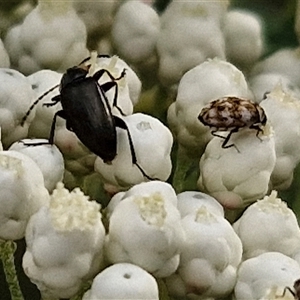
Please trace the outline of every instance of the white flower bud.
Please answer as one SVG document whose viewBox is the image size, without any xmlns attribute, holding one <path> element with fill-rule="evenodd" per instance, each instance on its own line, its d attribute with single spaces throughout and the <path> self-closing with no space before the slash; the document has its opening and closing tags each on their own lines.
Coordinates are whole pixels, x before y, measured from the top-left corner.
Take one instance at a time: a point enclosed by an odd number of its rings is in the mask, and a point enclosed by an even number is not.
<svg viewBox="0 0 300 300">
<path fill-rule="evenodd" d="M 0 39 L 0 67 L 3 68 L 9 68 L 10 66 L 10 61 L 9 56 L 4 46 L 2 39 Z"/>
<path fill-rule="evenodd" d="M 261 105 L 264 109 L 268 119 L 274 131 L 275 146 L 276 154 L 276 164 L 271 176 L 271 188 L 276 189 L 286 189 L 291 185 L 293 178 L 293 172 L 300 160 L 300 154 L 299 150 L 300 146 L 300 101 L 288 92 L 283 90 L 280 84 L 278 84 L 271 93 L 268 94 L 266 99 L 261 102 Z"/>
<path fill-rule="evenodd" d="M 58 182 L 62 181 L 64 173 L 64 160 L 62 155 L 58 148 L 54 145 L 46 144 L 38 145 L 34 145 L 36 143 L 47 143 L 47 140 L 39 139 L 25 139 L 21 142 L 17 142 L 12 145 L 8 150 L 14 150 L 24 154 L 30 157 L 38 165 L 42 172 L 44 177 L 45 186 L 50 193 L 54 190 Z M 30 146 L 31 143 L 33 146 Z"/>
<path fill-rule="evenodd" d="M 8 148 L 12 143 L 27 136 L 28 132 L 28 122 L 21 126 L 21 121 L 31 104 L 35 98 L 35 94 L 28 79 L 22 74 L 15 70 L 2 68 L 4 69 L 0 69 L 0 87 L 1 91 L 0 100 L 0 123 L 2 134 L 2 141 L 4 148 Z M 33 119 L 35 112 L 34 111 L 28 118 L 29 123 Z"/>
<path fill-rule="evenodd" d="M 103 247 L 105 232 L 104 226 L 101 221 L 100 205 L 94 201 L 90 201 L 78 188 L 70 192 L 64 188 L 61 182 L 53 192 L 49 207 L 45 206 L 32 216 L 26 230 L 26 240 L 27 248 L 23 258 L 23 267 L 26 274 L 38 287 L 41 292 L 43 297 L 68 298 L 76 294 L 80 288 L 84 280 L 87 280 L 99 272 L 103 261 Z"/>
<path fill-rule="evenodd" d="M 277 73 L 285 76 L 289 78 L 292 84 L 300 88 L 300 76 L 299 71 L 300 63 L 300 55 L 299 57 L 300 48 L 288 48 L 284 49 L 281 49 L 274 53 L 270 56 L 258 63 L 253 69 L 252 73 L 255 75 L 265 73 Z"/>
<path fill-rule="evenodd" d="M 85 23 L 88 35 L 94 38 L 101 37 L 108 34 L 111 28 L 113 21 L 113 17 L 114 13 L 119 1 L 117 0 L 101 1 L 103 0 L 89 1 L 73 0 L 73 5 L 79 16 Z"/>
<path fill-rule="evenodd" d="M 234 292 L 234 296 L 236 300 L 241 300 L 250 299 L 254 300 L 265 299 L 265 300 L 282 299 L 280 298 L 262 298 L 266 295 L 270 292 L 270 289 L 276 289 L 276 295 L 283 295 L 285 287 L 293 287 L 294 281 L 300 278 L 300 268 L 297 262 L 284 254 L 277 252 L 267 252 L 256 257 L 247 260 L 241 263 L 238 272 L 238 277 Z M 283 299 L 287 300 L 291 298 L 284 298 Z M 279 288 L 282 290 L 280 294 Z M 286 293 L 290 293 L 287 290 Z"/>
<path fill-rule="evenodd" d="M 243 73 L 230 63 L 217 59 L 206 61 L 187 72 L 181 79 L 178 87 L 178 91 L 176 101 L 170 105 L 168 112 L 168 122 L 180 145 L 189 151 L 200 157 L 207 143 L 212 137 L 207 126 L 205 126 L 198 120 L 198 116 L 202 108 L 211 101 L 218 99 L 225 96 L 233 96 L 251 99 L 251 94 L 249 90 Z"/>
<path fill-rule="evenodd" d="M 246 69 L 246 70 L 252 68 L 253 64 L 259 59 L 262 54 L 263 50 L 263 46 L 262 27 L 261 20 L 254 14 L 247 11 L 237 10 L 232 10 L 226 14 L 225 21 L 224 31 L 226 47 L 226 56 L 229 61 L 236 65 Z"/>
<path fill-rule="evenodd" d="M 106 242 L 106 254 L 110 262 L 116 263 L 121 262 L 129 262 L 138 265 L 149 272 L 159 277 L 166 277 L 173 273 L 178 268 L 180 250 L 185 237 L 180 221 L 180 215 L 173 201 L 166 197 L 166 194 L 154 190 L 153 184 L 147 193 L 136 194 L 134 191 L 132 195 L 125 198 L 114 208 L 109 221 L 109 231 Z M 154 191 L 150 192 L 151 188 Z"/>
<path fill-rule="evenodd" d="M 158 287 L 154 277 L 141 268 L 135 265 L 127 263 L 118 263 L 120 264 L 115 264 L 109 267 L 100 273 L 94 278 L 91 289 L 86 292 L 83 297 L 83 300 L 92 300 L 99 299 L 97 300 L 118 299 L 132 299 L 159 300 Z"/>
<path fill-rule="evenodd" d="M 160 61 L 159 64 L 159 75 L 162 82 L 167 85 L 177 84 L 182 74 L 209 58 L 219 57 L 225 60 L 225 51 L 224 38 L 220 27 L 222 19 L 226 11 L 228 5 L 228 1 L 215 2 L 197 1 L 172 1 L 168 6 L 161 17 L 161 30 L 158 39 L 157 49 Z M 202 30 L 194 30 L 198 28 Z"/>
<path fill-rule="evenodd" d="M 44 205 L 47 205 L 49 200 L 49 196 L 48 192 L 44 186 L 44 181 L 42 172 L 33 160 L 24 154 L 14 151 L 2 151 L 0 154 L 0 187 L 1 191 L 0 198 L 0 238 L 15 240 L 23 238 L 25 234 L 25 231 L 29 218 Z"/>
<path fill-rule="evenodd" d="M 288 208 L 286 203 L 277 198 L 277 192 L 273 191 L 270 196 L 265 196 L 263 200 L 260 200 L 250 206 L 234 224 L 234 228 L 243 243 L 243 258 L 246 259 L 260 255 L 261 253 L 273 251 L 280 252 L 300 262 L 300 232 L 296 217 L 292 210 Z"/>
<path fill-rule="evenodd" d="M 8 31 L 5 41 L 6 50 L 11 54 L 11 64 L 23 73 L 28 74 L 35 72 L 41 69 L 50 69 L 60 71 L 64 71 L 69 67 L 75 65 L 88 55 L 86 44 L 87 35 L 85 26 L 83 22 L 77 15 L 75 11 L 72 7 L 72 2 L 68 1 L 56 2 L 58 1 L 40 0 L 36 8 L 31 11 L 25 18 L 22 24 L 17 26 Z"/>
<path fill-rule="evenodd" d="M 233 133 L 229 141 L 229 145 L 233 144 L 234 146 L 227 148 L 222 148 L 223 139 L 219 137 L 214 137 L 209 143 L 200 161 L 200 176 L 198 180 L 198 186 L 200 190 L 207 192 L 219 201 L 225 207 L 234 209 L 235 208 L 243 207 L 256 200 L 264 196 L 267 192 L 271 174 L 274 168 L 276 159 L 274 137 L 268 124 L 264 127 L 264 132 L 257 136 L 256 130 L 244 128 L 237 132 Z M 230 133 L 225 132 L 224 137 Z"/>
<path fill-rule="evenodd" d="M 129 132 L 133 142 L 134 152 L 136 156 L 138 165 L 142 168 L 146 175 L 154 179 L 165 180 L 169 177 L 172 168 L 170 156 L 173 140 L 172 134 L 167 127 L 162 124 L 159 120 L 150 116 L 141 113 L 137 113 L 123 118 L 128 127 L 128 132 L 125 130 L 117 128 L 117 157 L 109 164 L 106 163 L 98 156 L 95 162 L 95 170 L 101 174 L 105 181 L 122 188 L 128 187 L 146 180 L 140 169 L 132 162 L 133 154 L 130 149 L 130 144 L 128 138 L 128 133 Z"/>
<path fill-rule="evenodd" d="M 126 61 L 133 63 L 141 63 L 152 58 L 155 54 L 156 44 L 160 28 L 160 22 L 159 17 L 153 8 L 146 4 L 139 1 L 134 1 L 130 0 L 122 4 L 115 16 L 115 17 L 112 29 L 112 39 L 120 55 L 125 58 Z"/>
<path fill-rule="evenodd" d="M 237 273 L 237 268 L 241 260 L 242 254 L 242 244 L 229 222 L 222 216 L 216 215 L 212 213 L 203 205 L 193 212 L 185 216 L 182 220 L 182 226 L 186 233 L 186 242 L 184 243 L 180 257 L 180 263 L 176 273 L 167 278 L 167 285 L 170 291 L 171 295 L 178 297 L 193 296 L 208 299 L 222 298 L 229 294 L 233 289 L 236 281 Z M 178 285 L 184 286 L 184 293 L 178 293 Z"/>
</svg>

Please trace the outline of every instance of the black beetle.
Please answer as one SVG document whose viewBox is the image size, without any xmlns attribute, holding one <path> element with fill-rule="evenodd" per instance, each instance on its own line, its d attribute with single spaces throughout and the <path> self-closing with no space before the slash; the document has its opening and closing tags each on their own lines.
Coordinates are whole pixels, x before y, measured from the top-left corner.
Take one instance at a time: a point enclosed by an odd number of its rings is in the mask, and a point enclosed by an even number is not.
<svg viewBox="0 0 300 300">
<path fill-rule="evenodd" d="M 116 81 L 122 79 L 126 74 L 125 68 L 119 77 L 115 78 L 107 69 L 101 69 L 92 76 L 87 76 L 88 72 L 90 66 L 82 65 L 91 58 L 87 58 L 78 65 L 68 69 L 62 77 L 60 84 L 53 87 L 38 98 L 30 107 L 26 114 L 21 121 L 21 125 L 23 125 L 27 117 L 36 104 L 55 88 L 59 87 L 60 94 L 52 98 L 50 103 L 42 104 L 48 107 L 61 102 L 62 109 L 55 113 L 51 127 L 49 139 L 49 144 L 54 144 L 54 138 L 56 119 L 58 116 L 65 119 L 67 129 L 74 132 L 81 142 L 92 152 L 101 158 L 105 163 L 109 163 L 117 156 L 117 137 L 116 126 L 127 131 L 132 159 L 132 163 L 136 165 L 144 176 L 148 179 L 153 181 L 138 164 L 131 136 L 126 123 L 119 117 L 113 115 L 106 93 L 110 88 L 115 88 L 115 92 L 113 100 L 113 106 L 117 108 L 123 116 L 122 110 L 117 106 L 118 86 Z M 111 80 L 101 85 L 97 81 L 106 73 Z M 30 146 L 45 144 L 45 143 L 26 144 Z M 98 57 L 110 57 L 105 55 L 98 55 Z"/>
</svg>

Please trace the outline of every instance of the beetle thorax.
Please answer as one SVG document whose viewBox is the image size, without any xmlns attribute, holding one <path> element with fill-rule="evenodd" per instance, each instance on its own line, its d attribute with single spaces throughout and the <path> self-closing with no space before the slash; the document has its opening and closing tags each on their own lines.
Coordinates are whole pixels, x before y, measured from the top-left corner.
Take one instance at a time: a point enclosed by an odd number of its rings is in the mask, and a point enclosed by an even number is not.
<svg viewBox="0 0 300 300">
<path fill-rule="evenodd" d="M 85 78 L 88 72 L 88 71 L 82 68 L 78 67 L 71 67 L 73 68 L 69 68 L 65 74 L 63 76 L 61 82 L 61 89 L 63 88 L 67 85 L 74 82 L 74 81 Z"/>
</svg>

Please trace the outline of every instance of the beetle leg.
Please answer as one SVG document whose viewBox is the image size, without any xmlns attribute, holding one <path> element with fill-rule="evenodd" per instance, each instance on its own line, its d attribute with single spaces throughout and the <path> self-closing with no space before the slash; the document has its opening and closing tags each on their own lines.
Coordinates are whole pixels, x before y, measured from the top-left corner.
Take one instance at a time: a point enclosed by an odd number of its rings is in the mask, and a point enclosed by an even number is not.
<svg viewBox="0 0 300 300">
<path fill-rule="evenodd" d="M 212 135 L 223 139 L 225 139 L 227 138 L 223 136 L 216 133 L 217 132 L 219 131 L 217 130 L 212 130 L 211 133 Z"/>
<path fill-rule="evenodd" d="M 285 295 L 286 291 L 288 291 L 292 294 L 295 299 L 298 299 L 296 297 L 296 293 L 289 287 L 288 286 L 284 288 L 283 293 L 281 297 L 283 298 Z"/>
<path fill-rule="evenodd" d="M 26 143 L 22 141 L 19 142 L 22 142 L 24 145 L 29 146 L 33 146 L 46 145 L 48 144 L 53 145 L 54 143 L 54 136 L 56 120 L 57 116 L 59 116 L 65 119 L 66 119 L 65 114 L 66 113 L 62 110 L 58 111 L 57 111 L 54 116 L 53 119 L 50 132 L 50 136 L 49 137 L 48 142 L 44 142 L 30 143 Z"/>
<path fill-rule="evenodd" d="M 42 105 L 48 107 L 56 105 L 57 103 L 61 101 L 61 97 L 62 96 L 58 95 L 56 96 L 55 96 L 52 98 L 50 103 L 45 103 Z"/>
<path fill-rule="evenodd" d="M 121 115 L 125 116 L 125 115 L 122 110 L 117 104 L 118 90 L 118 84 L 114 81 L 109 81 L 111 82 L 107 82 L 101 85 L 101 87 L 105 93 L 106 92 L 108 91 L 112 88 L 115 87 L 115 91 L 113 101 L 113 107 L 116 107 L 119 111 L 121 114 Z"/>
<path fill-rule="evenodd" d="M 233 133 L 238 132 L 239 128 L 240 127 L 236 127 L 232 129 L 227 136 L 222 144 L 222 148 L 228 148 L 232 147 L 232 146 L 236 148 L 236 149 L 240 154 L 240 152 L 236 145 L 234 144 L 227 145 L 228 141 L 229 143 L 230 138 Z"/>
<path fill-rule="evenodd" d="M 226 137 L 216 134 L 217 130 L 211 131 L 211 134 L 217 137 L 219 137 L 225 140 L 223 141 L 222 145 L 222 148 L 227 149 L 225 148 L 235 147 L 238 152 L 240 153 L 240 152 L 236 145 L 234 144 L 227 145 L 228 141 L 229 142 L 231 135 L 239 130 L 239 127 L 236 127 L 232 129 Z"/>
<path fill-rule="evenodd" d="M 120 76 L 115 78 L 109 71 L 105 69 L 98 70 L 93 76 L 93 78 L 98 82 L 101 77 L 105 74 L 107 74 L 111 80 L 110 82 L 107 82 L 101 85 L 101 87 L 105 93 L 106 92 L 110 90 L 110 89 L 114 87 L 115 89 L 115 91 L 113 101 L 113 106 L 117 108 L 121 114 L 121 115 L 125 116 L 125 115 L 121 109 L 117 104 L 118 90 L 118 85 L 116 82 L 116 81 L 121 79 L 122 78 L 126 75 L 126 69 L 123 69 L 123 70 L 120 75 Z"/>
<path fill-rule="evenodd" d="M 136 156 L 132 139 L 128 128 L 125 122 L 120 118 L 116 116 L 113 116 L 115 121 L 116 126 L 127 131 L 127 132 L 129 143 L 132 159 L 132 164 L 136 165 L 143 175 L 145 177 L 150 180 L 161 180 L 157 178 L 152 178 L 146 174 L 144 170 L 142 168 L 137 162 L 137 160 Z"/>
<path fill-rule="evenodd" d="M 263 131 L 259 125 L 252 124 L 252 125 L 248 127 L 251 129 L 257 130 L 256 135 L 257 138 L 261 141 L 263 140 L 258 136 L 260 132 L 264 132 Z"/>
<path fill-rule="evenodd" d="M 54 144 L 54 137 L 55 129 L 56 119 L 58 116 L 64 119 L 66 119 L 65 112 L 62 110 L 58 111 L 57 111 L 54 116 L 53 119 L 50 132 L 49 139 L 49 144 Z"/>
<path fill-rule="evenodd" d="M 117 81 L 124 77 L 126 74 L 126 69 L 124 68 L 119 77 L 114 77 L 109 71 L 105 69 L 101 69 L 94 74 L 93 77 L 97 82 L 104 74 L 107 74 L 112 81 Z"/>
</svg>

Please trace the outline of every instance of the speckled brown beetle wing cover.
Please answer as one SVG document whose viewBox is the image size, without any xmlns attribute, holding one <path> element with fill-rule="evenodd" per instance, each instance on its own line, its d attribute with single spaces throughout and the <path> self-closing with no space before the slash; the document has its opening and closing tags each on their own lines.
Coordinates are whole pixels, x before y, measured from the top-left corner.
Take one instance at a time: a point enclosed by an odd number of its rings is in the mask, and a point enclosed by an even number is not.
<svg viewBox="0 0 300 300">
<path fill-rule="evenodd" d="M 261 123 L 261 109 L 259 105 L 249 100 L 235 97 L 225 97 L 213 101 L 203 108 L 198 118 L 205 125 L 226 131 L 232 128 L 237 128 L 248 127 L 252 125 Z"/>
</svg>

